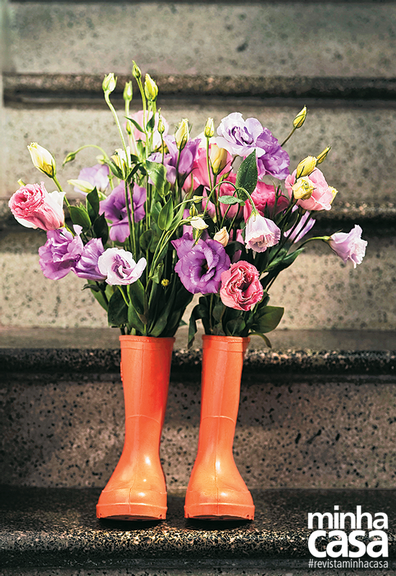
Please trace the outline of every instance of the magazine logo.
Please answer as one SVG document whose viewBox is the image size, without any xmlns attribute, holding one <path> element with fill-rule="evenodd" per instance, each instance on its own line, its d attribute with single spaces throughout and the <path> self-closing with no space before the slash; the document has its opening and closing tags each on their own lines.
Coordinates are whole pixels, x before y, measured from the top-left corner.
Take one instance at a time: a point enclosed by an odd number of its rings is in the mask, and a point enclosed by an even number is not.
<svg viewBox="0 0 396 576">
<path fill-rule="evenodd" d="M 372 558 L 388 558 L 388 537 L 386 531 L 388 527 L 388 518 L 387 514 L 380 512 L 373 514 L 366 512 L 362 512 L 362 506 L 356 506 L 356 512 L 339 512 L 339 506 L 335 504 L 333 513 L 329 512 L 322 513 L 318 512 L 308 513 L 308 529 L 313 530 L 308 539 L 309 552 L 316 558 L 360 558 L 366 555 Z M 330 540 L 327 544 L 325 550 L 318 549 L 318 545 L 324 536 Z"/>
</svg>

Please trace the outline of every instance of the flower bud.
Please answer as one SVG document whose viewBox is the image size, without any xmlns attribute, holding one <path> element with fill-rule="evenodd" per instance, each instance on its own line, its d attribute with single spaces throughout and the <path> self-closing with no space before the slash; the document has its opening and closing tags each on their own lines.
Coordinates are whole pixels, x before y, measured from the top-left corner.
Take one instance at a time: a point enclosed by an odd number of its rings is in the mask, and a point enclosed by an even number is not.
<svg viewBox="0 0 396 576">
<path fill-rule="evenodd" d="M 28 147 L 31 157 L 34 166 L 39 170 L 51 178 L 55 177 L 56 171 L 56 166 L 55 161 L 53 157 L 50 152 L 36 143 L 31 143 Z"/>
<path fill-rule="evenodd" d="M 70 152 L 65 158 L 63 162 L 63 166 L 64 165 L 69 162 L 74 161 L 76 157 L 76 153 L 74 152 Z"/>
<path fill-rule="evenodd" d="M 124 101 L 129 102 L 131 102 L 133 97 L 133 94 L 132 81 L 130 81 L 125 84 L 123 95 Z"/>
<path fill-rule="evenodd" d="M 104 79 L 102 84 L 102 88 L 105 94 L 109 94 L 113 92 L 116 86 L 117 80 L 114 75 L 114 73 L 109 73 L 111 74 L 106 75 Z"/>
<path fill-rule="evenodd" d="M 141 79 L 142 75 L 140 68 L 138 67 L 134 61 L 133 60 L 132 76 L 137 80 Z"/>
<path fill-rule="evenodd" d="M 186 144 L 189 139 L 189 128 L 188 119 L 182 119 L 175 134 L 175 138 L 176 144 L 178 149 L 181 150 L 185 147 Z"/>
<path fill-rule="evenodd" d="M 337 191 L 334 187 L 329 187 L 330 190 L 333 195 L 333 197 L 330 203 L 332 203 L 333 202 L 335 198 L 338 193 L 338 189 Z"/>
<path fill-rule="evenodd" d="M 301 128 L 305 121 L 307 113 L 307 109 L 305 105 L 304 107 L 296 116 L 293 122 L 293 127 L 296 129 Z"/>
<path fill-rule="evenodd" d="M 215 144 L 212 144 L 210 150 L 210 161 L 213 173 L 215 175 L 219 174 L 223 170 L 227 164 L 227 160 L 228 156 L 227 154 L 227 150 L 220 148 Z"/>
<path fill-rule="evenodd" d="M 214 123 L 213 118 L 208 118 L 205 125 L 204 131 L 204 135 L 206 138 L 210 138 L 214 136 L 215 129 L 214 128 Z"/>
<path fill-rule="evenodd" d="M 293 195 L 295 199 L 306 200 L 310 198 L 314 190 L 314 184 L 310 181 L 308 177 L 300 177 L 295 183 L 292 187 Z"/>
<path fill-rule="evenodd" d="M 226 227 L 224 227 L 214 235 L 213 239 L 220 243 L 224 247 L 226 247 L 228 243 L 229 239 L 229 234 L 227 231 Z"/>
<path fill-rule="evenodd" d="M 164 134 L 166 129 L 163 121 L 161 116 L 159 116 L 158 125 L 157 129 L 160 135 Z"/>
<path fill-rule="evenodd" d="M 197 230 L 203 230 L 207 228 L 208 228 L 208 226 L 202 218 L 198 216 L 193 216 L 195 217 L 191 218 L 190 223 L 193 228 Z"/>
<path fill-rule="evenodd" d="M 331 149 L 331 147 L 327 147 L 318 155 L 317 160 L 317 164 L 319 164 L 323 162 L 326 158 L 328 154 Z"/>
<path fill-rule="evenodd" d="M 299 163 L 296 170 L 296 178 L 304 177 L 310 175 L 316 167 L 317 161 L 316 157 L 310 156 L 308 156 Z"/>
<path fill-rule="evenodd" d="M 149 101 L 155 101 L 157 97 L 158 93 L 158 89 L 157 85 L 154 80 L 153 81 L 149 74 L 146 74 L 145 79 L 144 89 L 146 97 Z"/>
<path fill-rule="evenodd" d="M 67 181 L 70 185 L 75 187 L 85 194 L 89 193 L 93 190 L 95 186 L 89 182 L 87 181 L 76 179 L 71 179 Z"/>
<path fill-rule="evenodd" d="M 193 217 L 198 215 L 198 211 L 194 204 L 192 204 L 189 210 L 189 215 Z"/>
</svg>

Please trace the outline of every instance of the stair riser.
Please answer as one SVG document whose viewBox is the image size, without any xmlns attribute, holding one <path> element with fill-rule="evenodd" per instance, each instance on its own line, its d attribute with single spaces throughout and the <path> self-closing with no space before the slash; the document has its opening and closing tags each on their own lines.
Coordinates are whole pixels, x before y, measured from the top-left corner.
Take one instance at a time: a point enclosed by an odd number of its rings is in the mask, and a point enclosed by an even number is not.
<svg viewBox="0 0 396 576">
<path fill-rule="evenodd" d="M 243 381 L 238 421 L 234 444 L 235 460 L 249 488 L 303 487 L 308 488 L 390 488 L 394 486 L 396 464 L 394 450 L 396 438 L 396 380 L 390 377 L 356 377 L 300 378 L 287 375 L 281 377 L 247 374 Z M 44 375 L 26 376 L 13 374 L 2 384 L 1 434 L 3 449 L 2 483 L 38 486 L 104 486 L 117 463 L 123 444 L 124 413 L 122 387 L 118 375 Z M 193 376 L 176 371 L 172 378 L 161 447 L 161 455 L 169 489 L 186 488 L 196 453 L 199 424 L 200 389 L 198 372 Z"/>
</svg>

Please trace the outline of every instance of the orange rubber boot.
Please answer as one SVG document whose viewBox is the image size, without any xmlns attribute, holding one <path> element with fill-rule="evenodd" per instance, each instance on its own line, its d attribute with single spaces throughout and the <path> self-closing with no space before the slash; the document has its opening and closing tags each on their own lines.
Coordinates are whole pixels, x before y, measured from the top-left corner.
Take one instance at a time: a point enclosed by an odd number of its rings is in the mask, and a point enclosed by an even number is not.
<svg viewBox="0 0 396 576">
<path fill-rule="evenodd" d="M 252 520 L 254 516 L 254 506 L 252 498 L 235 464 L 232 449 L 239 404 L 240 386 L 244 355 L 250 338 L 215 336 L 203 336 L 202 390 L 201 395 L 201 414 L 198 451 L 186 494 L 185 505 L 185 518 L 191 518 L 219 520 L 244 519 Z"/>
<path fill-rule="evenodd" d="M 168 392 L 171 358 L 174 338 L 159 338 L 135 336 L 120 336 L 121 348 L 121 375 L 123 383 L 125 406 L 125 437 L 123 450 L 119 461 L 108 483 L 102 492 L 96 508 L 96 517 L 123 520 L 143 520 L 162 519 L 166 517 L 167 503 L 166 483 L 159 456 L 160 441 L 166 406 Z"/>
</svg>

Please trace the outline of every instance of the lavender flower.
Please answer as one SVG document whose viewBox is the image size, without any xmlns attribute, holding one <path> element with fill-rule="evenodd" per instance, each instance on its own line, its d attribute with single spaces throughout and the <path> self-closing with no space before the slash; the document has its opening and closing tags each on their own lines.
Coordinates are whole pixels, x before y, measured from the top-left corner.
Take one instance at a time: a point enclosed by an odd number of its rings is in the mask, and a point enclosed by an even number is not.
<svg viewBox="0 0 396 576">
<path fill-rule="evenodd" d="M 119 185 L 114 188 L 106 200 L 100 202 L 100 213 L 104 213 L 106 218 L 112 222 L 109 235 L 112 241 L 124 242 L 130 233 L 129 228 L 127 211 L 125 199 L 125 184 L 122 180 Z M 144 218 L 145 214 L 146 189 L 138 186 L 135 184 L 133 190 L 134 221 L 138 222 Z"/>
<path fill-rule="evenodd" d="M 171 242 L 176 250 L 179 260 L 175 266 L 175 270 L 178 274 L 182 283 L 187 290 L 193 294 L 200 293 L 205 294 L 218 292 L 221 284 L 221 274 L 230 267 L 230 260 L 223 246 L 217 241 L 210 239 L 204 240 L 200 239 L 195 243 L 191 232 L 187 232 L 179 239 Z"/>
<path fill-rule="evenodd" d="M 168 148 L 168 152 L 164 157 L 164 164 L 167 170 L 167 180 L 173 185 L 176 181 L 176 177 L 178 173 L 181 186 L 192 169 L 199 145 L 199 139 L 189 140 L 180 152 L 180 159 L 179 156 L 179 152 L 174 138 L 169 136 L 164 138 L 166 144 Z M 150 156 L 150 160 L 155 162 L 162 163 L 162 153 L 155 153 Z"/>
<path fill-rule="evenodd" d="M 305 212 L 302 217 L 298 225 L 284 232 L 284 236 L 288 238 L 293 242 L 296 243 L 300 241 L 313 227 L 315 224 L 315 219 L 311 218 L 309 212 Z M 292 210 L 293 212 L 299 208 L 295 205 Z"/>
<path fill-rule="evenodd" d="M 105 250 L 98 260 L 98 268 L 101 274 L 106 278 L 106 282 L 110 285 L 127 285 L 136 282 L 142 274 L 147 264 L 145 258 L 141 258 L 136 264 L 131 253 L 122 249 L 114 248 L 109 249 Z"/>
<path fill-rule="evenodd" d="M 245 237 L 246 247 L 255 251 L 256 252 L 264 252 L 267 248 L 278 244 L 281 234 L 279 227 L 271 220 L 262 216 L 257 212 L 252 212 L 246 225 L 245 232 Z"/>
<path fill-rule="evenodd" d="M 83 249 L 83 244 L 79 235 L 74 236 L 65 228 L 53 230 L 47 232 L 47 241 L 44 246 L 39 248 L 39 263 L 45 277 L 53 280 L 57 280 L 66 276 L 75 266 L 80 260 Z"/>
<path fill-rule="evenodd" d="M 338 256 L 346 263 L 349 261 L 353 262 L 355 269 L 357 264 L 361 264 L 366 252 L 367 241 L 361 239 L 362 229 L 359 225 L 355 225 L 353 229 L 348 233 L 342 233 L 342 232 L 333 234 L 328 241 L 329 245 Z"/>
<path fill-rule="evenodd" d="M 97 188 L 98 191 L 105 193 L 109 183 L 109 169 L 107 165 L 98 164 L 91 167 L 87 167 L 82 169 L 79 174 L 78 179 L 79 180 L 86 182 Z M 74 190 L 81 193 L 81 191 L 78 187 L 74 187 Z"/>
<path fill-rule="evenodd" d="M 101 273 L 98 267 L 98 258 L 104 253 L 104 249 L 102 241 L 100 238 L 93 238 L 84 247 L 80 258 L 73 270 L 78 277 L 90 280 L 102 281 L 107 277 Z"/>
<path fill-rule="evenodd" d="M 264 128 L 258 120 L 254 118 L 248 118 L 245 122 L 241 113 L 233 113 L 223 118 L 217 130 L 218 136 L 214 141 L 218 146 L 225 149 L 231 154 L 245 157 L 255 151 L 257 159 L 258 177 L 261 178 L 267 174 L 274 176 L 275 178 L 284 179 L 289 175 L 289 167 L 290 161 L 287 152 L 282 149 L 278 141 L 267 128 Z"/>
</svg>

